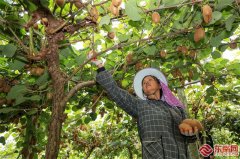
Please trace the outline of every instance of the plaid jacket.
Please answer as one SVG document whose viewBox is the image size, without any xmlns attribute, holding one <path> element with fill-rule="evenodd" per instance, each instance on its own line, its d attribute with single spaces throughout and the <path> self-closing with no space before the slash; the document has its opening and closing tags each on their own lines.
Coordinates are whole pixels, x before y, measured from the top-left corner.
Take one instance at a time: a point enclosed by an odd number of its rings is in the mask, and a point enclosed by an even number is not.
<svg viewBox="0 0 240 159">
<path fill-rule="evenodd" d="M 137 119 L 138 130 L 142 145 L 142 153 L 143 159 L 187 159 L 188 157 L 187 146 L 189 137 L 182 135 L 179 130 L 178 126 L 185 117 L 185 113 L 181 108 L 173 107 L 169 106 L 166 102 L 154 100 L 143 100 L 135 97 L 130 94 L 126 91 L 118 87 L 116 83 L 108 71 L 103 70 L 97 74 L 96 80 L 108 93 L 108 94 L 116 103 L 120 107 L 126 112 L 130 115 Z"/>
</svg>

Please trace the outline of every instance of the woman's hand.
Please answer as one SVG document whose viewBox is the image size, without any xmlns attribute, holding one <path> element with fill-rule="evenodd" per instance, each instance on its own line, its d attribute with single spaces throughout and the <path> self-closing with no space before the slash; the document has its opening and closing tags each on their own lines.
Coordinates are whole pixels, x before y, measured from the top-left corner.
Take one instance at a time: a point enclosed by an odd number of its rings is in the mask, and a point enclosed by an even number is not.
<svg viewBox="0 0 240 159">
<path fill-rule="evenodd" d="M 198 130 L 201 131 L 204 129 L 202 125 L 198 120 L 194 119 L 186 119 L 181 122 L 184 123 L 188 124 L 193 127 L 197 127 Z"/>
<path fill-rule="evenodd" d="M 99 68 L 103 67 L 102 61 L 97 59 L 96 56 L 97 55 L 95 51 L 93 50 L 89 52 L 87 56 L 88 59 L 91 59 L 91 62 L 97 66 Z"/>
<path fill-rule="evenodd" d="M 186 123 L 183 123 L 183 122 L 179 125 L 179 129 L 181 133 L 182 134 L 186 136 L 191 136 L 195 135 L 198 131 L 198 128 L 197 127 L 193 127 L 190 125 Z"/>
</svg>

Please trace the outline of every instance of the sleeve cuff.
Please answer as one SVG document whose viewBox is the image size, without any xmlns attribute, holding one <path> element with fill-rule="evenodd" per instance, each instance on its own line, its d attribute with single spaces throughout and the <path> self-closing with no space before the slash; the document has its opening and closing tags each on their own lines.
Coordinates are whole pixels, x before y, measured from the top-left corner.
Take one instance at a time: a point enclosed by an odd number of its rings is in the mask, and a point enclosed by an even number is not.
<svg viewBox="0 0 240 159">
<path fill-rule="evenodd" d="M 103 71 L 105 71 L 105 67 L 102 67 L 97 69 L 97 73 L 99 73 Z"/>
</svg>

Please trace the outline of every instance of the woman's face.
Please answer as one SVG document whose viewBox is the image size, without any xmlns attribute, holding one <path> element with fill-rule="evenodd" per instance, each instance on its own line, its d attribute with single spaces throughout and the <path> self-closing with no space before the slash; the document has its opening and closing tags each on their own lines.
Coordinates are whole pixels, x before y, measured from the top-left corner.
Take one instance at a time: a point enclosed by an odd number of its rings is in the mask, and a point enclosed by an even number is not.
<svg viewBox="0 0 240 159">
<path fill-rule="evenodd" d="M 161 88 L 160 84 L 151 76 L 146 76 L 143 80 L 142 85 L 143 91 L 146 96 L 151 95 Z"/>
</svg>

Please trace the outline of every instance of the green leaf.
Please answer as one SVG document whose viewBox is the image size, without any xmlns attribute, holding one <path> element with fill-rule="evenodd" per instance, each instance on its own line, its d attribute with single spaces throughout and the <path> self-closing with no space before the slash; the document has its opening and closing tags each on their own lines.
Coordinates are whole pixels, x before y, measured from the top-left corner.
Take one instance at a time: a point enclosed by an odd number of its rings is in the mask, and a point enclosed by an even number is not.
<svg viewBox="0 0 240 159">
<path fill-rule="evenodd" d="M 3 55 L 5 55 L 7 57 L 13 57 L 17 49 L 18 48 L 14 45 L 12 44 L 9 44 L 5 45 L 5 46 L 2 51 Z"/>
<path fill-rule="evenodd" d="M 18 111 L 19 109 L 8 107 L 6 108 L 4 108 L 0 109 L 0 113 L 8 113 L 14 111 Z"/>
<path fill-rule="evenodd" d="M 0 133 L 3 133 L 8 130 L 7 126 L 0 126 Z"/>
<path fill-rule="evenodd" d="M 212 96 L 216 95 L 216 91 L 212 85 L 211 87 L 210 87 L 206 90 L 207 94 L 207 96 Z"/>
<path fill-rule="evenodd" d="M 30 13 L 31 12 L 35 11 L 38 7 L 33 3 L 28 0 L 24 0 L 24 4 L 26 4 L 28 9 L 29 9 Z"/>
<path fill-rule="evenodd" d="M 79 66 L 80 65 L 83 64 L 87 57 L 86 54 L 81 54 L 80 56 L 76 56 L 75 59 L 75 60 Z"/>
<path fill-rule="evenodd" d="M 35 96 L 28 97 L 27 99 L 33 101 L 40 101 L 41 100 L 41 96 L 37 95 L 33 95 Z"/>
<path fill-rule="evenodd" d="M 30 111 L 27 111 L 27 114 L 30 115 L 36 114 L 38 111 L 38 109 L 37 108 L 33 108 L 35 109 L 31 109 Z"/>
<path fill-rule="evenodd" d="M 199 11 L 198 11 L 193 18 L 192 25 L 194 27 L 200 25 L 202 22 L 202 13 Z"/>
<path fill-rule="evenodd" d="M 106 15 L 102 17 L 99 24 L 100 27 L 105 24 L 108 25 L 110 23 L 111 17 L 108 15 Z"/>
<path fill-rule="evenodd" d="M 91 121 L 92 121 L 92 118 L 88 116 L 84 119 L 84 123 L 87 124 Z"/>
<path fill-rule="evenodd" d="M 104 104 L 106 105 L 105 106 L 109 109 L 113 109 L 114 107 L 114 105 L 112 103 L 108 102 Z"/>
<path fill-rule="evenodd" d="M 12 6 L 9 6 L 9 4 L 3 1 L 0 1 L 0 9 L 4 9 L 3 10 L 7 8 L 10 8 Z"/>
<path fill-rule="evenodd" d="M 215 51 L 211 53 L 213 59 L 216 59 L 221 57 L 221 54 L 217 51 Z"/>
<path fill-rule="evenodd" d="M 72 54 L 71 55 L 72 51 L 72 48 L 71 50 L 68 46 L 67 48 L 61 50 L 60 53 L 61 55 L 67 58 L 71 56 Z"/>
<path fill-rule="evenodd" d="M 78 106 L 76 105 L 75 104 L 72 108 L 72 112 L 73 111 L 75 112 L 79 110 Z"/>
<path fill-rule="evenodd" d="M 40 0 L 41 5 L 45 7 L 46 8 L 48 8 L 49 4 L 49 0 Z"/>
<path fill-rule="evenodd" d="M 214 101 L 213 98 L 214 97 L 209 97 L 209 95 L 206 99 L 206 101 L 209 105 L 210 104 Z"/>
<path fill-rule="evenodd" d="M 141 19 L 141 14 L 140 16 L 141 11 L 138 7 L 136 1 L 137 0 L 130 0 L 126 2 L 126 7 L 125 9 L 126 13 L 131 20 L 136 21 L 140 21 Z"/>
<path fill-rule="evenodd" d="M 152 46 L 148 46 L 142 50 L 148 55 L 155 55 L 155 54 L 157 51 L 157 49 L 155 45 L 150 45 Z"/>
<path fill-rule="evenodd" d="M 28 98 L 22 96 L 18 96 L 20 97 L 16 98 L 16 100 L 14 104 L 14 106 L 18 105 L 28 100 Z"/>
<path fill-rule="evenodd" d="M 222 18 L 222 13 L 218 11 L 214 11 L 212 14 L 212 19 L 209 25 L 213 24 Z"/>
<path fill-rule="evenodd" d="M 164 6 L 164 7 L 171 6 L 172 6 L 183 3 L 185 0 L 163 0 L 162 2 Z"/>
<path fill-rule="evenodd" d="M 198 58 L 200 59 L 203 59 L 209 56 L 212 50 L 212 48 L 207 48 L 203 50 L 198 54 Z"/>
<path fill-rule="evenodd" d="M 234 74 L 239 75 L 240 75 L 240 68 L 239 70 L 240 66 L 240 63 L 234 63 L 230 65 L 227 67 L 227 68 L 228 71 L 232 71 Z"/>
<path fill-rule="evenodd" d="M 97 116 L 97 114 L 93 112 L 92 113 L 91 111 L 90 116 L 93 121 L 96 120 Z"/>
<path fill-rule="evenodd" d="M 226 7 L 228 6 L 232 6 L 230 5 L 236 0 L 218 0 L 218 2 L 215 8 L 215 9 L 220 11 Z"/>
<path fill-rule="evenodd" d="M 211 38 L 210 43 L 210 45 L 214 47 L 218 47 L 221 43 L 222 38 L 221 40 L 220 36 L 216 36 L 216 37 Z"/>
<path fill-rule="evenodd" d="M 129 84 L 128 80 L 124 79 L 122 81 L 122 85 L 125 89 Z"/>
<path fill-rule="evenodd" d="M 16 85 L 14 86 L 13 86 L 7 96 L 7 99 L 16 99 L 24 95 L 27 91 L 27 87 L 24 85 Z"/>
<path fill-rule="evenodd" d="M 48 81 L 49 77 L 48 71 L 45 70 L 44 74 L 39 77 L 36 81 L 36 84 L 40 86 L 41 85 L 47 84 L 45 83 Z"/>
<path fill-rule="evenodd" d="M 237 16 L 233 15 L 231 16 L 226 20 L 225 25 L 227 31 L 231 31 L 233 22 L 234 22 L 236 17 Z"/>
<path fill-rule="evenodd" d="M 5 138 L 2 136 L 0 138 L 0 144 L 1 142 L 4 146 L 6 143 Z"/>
<path fill-rule="evenodd" d="M 24 67 L 25 63 L 24 61 L 28 61 L 23 57 L 18 57 L 17 59 L 13 59 L 15 60 L 11 63 L 10 61 L 9 66 L 9 68 L 12 70 L 20 70 Z"/>
<path fill-rule="evenodd" d="M 129 37 L 128 35 L 120 34 L 117 36 L 120 41 L 120 42 L 124 42 L 128 41 Z"/>
</svg>

